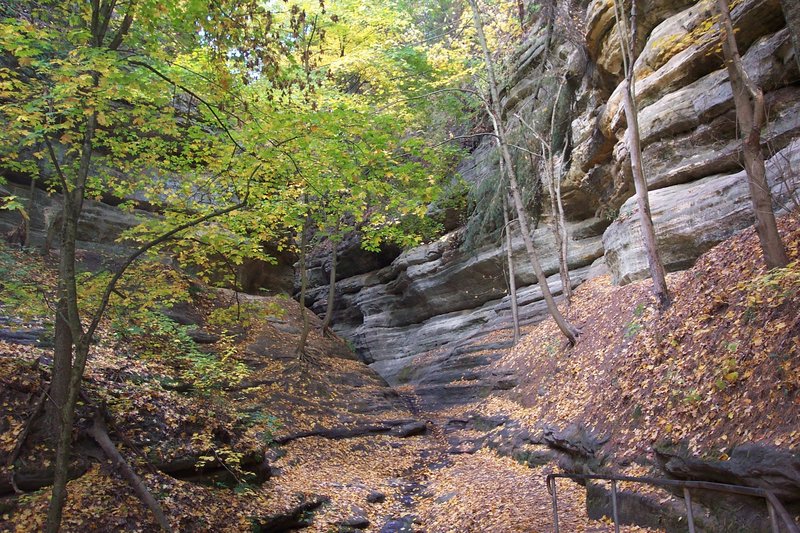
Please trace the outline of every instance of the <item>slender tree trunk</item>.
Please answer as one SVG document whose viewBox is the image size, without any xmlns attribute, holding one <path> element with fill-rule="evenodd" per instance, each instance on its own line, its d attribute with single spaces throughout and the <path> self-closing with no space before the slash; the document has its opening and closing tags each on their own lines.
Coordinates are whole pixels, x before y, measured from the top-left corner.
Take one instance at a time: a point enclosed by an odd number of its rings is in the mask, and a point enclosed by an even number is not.
<svg viewBox="0 0 800 533">
<path fill-rule="evenodd" d="M 514 264 L 511 231 L 511 227 L 509 217 L 508 197 L 504 191 L 502 195 L 503 201 L 504 229 L 505 235 L 505 244 L 507 257 L 509 293 L 512 317 L 512 323 L 515 346 L 520 338 L 520 327 Z"/>
<path fill-rule="evenodd" d="M 635 35 L 629 35 L 623 6 L 619 0 L 614 0 L 614 4 L 625 78 L 622 84 L 623 103 L 627 124 L 626 136 L 636 196 L 643 242 L 653 284 L 653 290 L 661 310 L 668 308 L 671 302 L 666 280 L 665 271 L 657 249 L 657 241 L 650 208 L 647 182 L 644 174 L 637 109 L 634 98 L 634 60 Z M 632 5 L 632 26 L 635 33 L 636 21 L 636 1 Z"/>
<path fill-rule="evenodd" d="M 568 237 L 561 193 L 561 174 L 568 143 L 565 141 L 562 153 L 557 168 L 553 164 L 554 150 L 556 149 L 555 142 L 556 118 L 558 107 L 563 89 L 566 84 L 565 76 L 560 82 L 551 114 L 549 162 L 553 188 L 551 192 L 554 196 L 555 203 L 552 214 L 557 221 L 556 227 L 558 238 L 560 274 L 562 283 L 562 290 L 569 306 L 572 296 L 572 291 L 568 260 Z"/>
<path fill-rule="evenodd" d="M 556 197 L 556 205 L 559 219 L 560 241 L 560 246 L 559 250 L 563 291 L 567 300 L 568 304 L 571 303 L 572 294 L 571 279 L 569 271 L 568 257 L 569 237 L 566 228 L 566 222 L 561 193 L 561 186 L 562 168 L 564 160 L 566 156 L 566 145 L 565 145 L 557 171 L 554 176 L 554 180 Z"/>
<path fill-rule="evenodd" d="M 54 337 L 54 356 L 50 392 L 50 399 L 45 408 L 47 426 L 51 435 L 55 436 L 59 434 L 61 427 L 61 409 L 66 403 L 68 388 L 68 379 L 58 379 L 62 376 L 68 376 L 72 369 L 73 340 L 70 328 L 66 318 L 67 310 L 65 297 L 60 297 L 57 303 L 55 320 Z"/>
<path fill-rule="evenodd" d="M 717 5 L 721 19 L 721 35 L 724 54 L 735 103 L 737 119 L 743 140 L 743 156 L 755 218 L 755 226 L 768 269 L 783 267 L 788 264 L 788 257 L 778 230 L 772 204 L 772 199 L 769 185 L 767 181 L 760 136 L 761 128 L 766 124 L 766 117 L 762 90 L 752 81 L 744 69 L 735 39 L 727 0 L 717 0 Z"/>
<path fill-rule="evenodd" d="M 60 318 L 62 330 L 58 332 L 54 353 L 54 368 L 51 387 L 59 396 L 56 407 L 60 412 L 56 453 L 54 464 L 54 480 L 46 527 L 47 533 L 57 533 L 60 527 L 63 508 L 67 494 L 68 469 L 72 440 L 72 429 L 78 395 L 91 339 L 85 338 L 78 305 L 75 259 L 78 224 L 82 211 L 85 184 L 89 174 L 97 116 L 94 112 L 87 121 L 79 166 L 73 191 L 64 186 L 63 195 L 63 224 L 59 266 L 59 283 L 56 325 Z M 99 82 L 95 76 L 95 86 Z"/>
<path fill-rule="evenodd" d="M 308 283 L 307 266 L 307 260 L 308 232 L 310 224 L 310 216 L 307 216 L 304 223 L 302 230 L 300 249 L 300 260 L 301 288 L 299 300 L 303 325 L 302 332 L 296 348 L 296 354 L 299 358 L 303 358 L 305 354 L 305 348 L 310 330 L 310 324 L 308 314 L 306 307 L 306 296 Z"/>
<path fill-rule="evenodd" d="M 488 76 L 491 100 L 490 105 L 490 113 L 499 144 L 502 158 L 505 164 L 512 198 L 517 214 L 524 243 L 531 263 L 548 309 L 554 320 L 569 342 L 574 345 L 580 332 L 563 317 L 551 293 L 537 253 L 534 247 L 527 218 L 527 214 L 520 194 L 512 159 L 508 148 L 508 144 L 499 96 L 499 90 L 491 56 L 485 36 L 476 0 L 470 0 L 476 32 L 483 54 Z"/>
<path fill-rule="evenodd" d="M 559 271 L 563 293 L 568 304 L 571 302 L 571 283 L 569 277 L 568 266 L 565 253 L 566 239 L 563 217 L 563 211 L 559 211 L 559 197 L 557 193 L 555 181 L 556 181 L 552 150 L 549 149 L 552 147 L 542 140 L 541 144 L 545 160 L 546 178 L 552 218 L 551 228 L 554 236 L 559 259 Z"/>
<path fill-rule="evenodd" d="M 337 248 L 336 243 L 332 243 L 333 247 L 332 251 L 331 268 L 329 279 L 329 286 L 328 291 L 326 311 L 322 326 L 322 330 L 323 334 L 328 331 L 331 325 L 334 308 L 335 290 L 337 263 Z"/>
<path fill-rule="evenodd" d="M 781 4 L 787 27 L 791 34 L 793 44 L 795 60 L 800 71 L 800 3 L 796 0 L 781 0 Z"/>
<path fill-rule="evenodd" d="M 660 309 L 667 309 L 671 303 L 665 276 L 665 271 L 657 249 L 657 241 L 650 208 L 647 182 L 644 173 L 641 156 L 641 149 L 637 115 L 628 80 L 624 80 L 623 85 L 623 96 L 626 118 L 628 125 L 626 134 L 628 143 L 631 166 L 636 194 L 642 237 L 647 258 L 651 277 L 654 285 L 653 289 Z"/>
<path fill-rule="evenodd" d="M 32 176 L 29 191 L 29 195 L 27 205 L 27 217 L 23 217 L 24 231 L 24 238 L 22 244 L 23 248 L 28 248 L 30 246 L 31 222 L 32 213 L 33 213 L 36 185 L 36 178 Z"/>
</svg>

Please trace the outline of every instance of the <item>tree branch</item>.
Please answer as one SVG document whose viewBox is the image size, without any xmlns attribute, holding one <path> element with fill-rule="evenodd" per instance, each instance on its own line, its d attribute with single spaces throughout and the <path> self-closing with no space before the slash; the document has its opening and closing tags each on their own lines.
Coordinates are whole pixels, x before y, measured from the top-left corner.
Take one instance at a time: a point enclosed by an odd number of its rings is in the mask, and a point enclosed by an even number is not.
<svg viewBox="0 0 800 533">
<path fill-rule="evenodd" d="M 472 95 L 478 98 L 487 106 L 486 100 L 481 93 L 475 90 L 464 88 L 444 88 L 420 95 L 401 99 L 390 102 L 376 111 L 378 114 L 395 105 L 404 102 L 425 99 L 438 94 L 449 92 L 453 92 Z"/>
<path fill-rule="evenodd" d="M 122 43 L 123 39 L 129 31 L 133 21 L 133 12 L 136 6 L 136 2 L 134 0 L 129 7 L 117 32 L 108 47 L 111 50 L 116 51 Z"/>
<path fill-rule="evenodd" d="M 149 250 L 169 240 L 177 234 L 187 229 L 217 217 L 240 209 L 246 205 L 249 195 L 249 179 L 248 188 L 243 200 L 237 204 L 216 210 L 203 216 L 180 225 L 145 244 L 127 258 L 109 282 L 103 294 L 90 324 L 83 337 L 87 339 L 91 338 L 100 322 L 116 285 L 129 267 L 141 256 Z M 251 174 L 250 179 L 254 176 L 261 166 L 260 164 Z"/>
<path fill-rule="evenodd" d="M 202 103 L 207 108 L 214 118 L 217 123 L 223 130 L 226 136 L 242 151 L 246 152 L 245 148 L 234 137 L 229 129 L 221 119 L 212 105 L 189 88 L 175 81 L 168 76 L 164 74 L 154 67 L 144 62 L 135 59 L 129 58 L 128 62 L 134 65 L 139 66 L 149 71 L 161 79 L 179 88 Z"/>
</svg>

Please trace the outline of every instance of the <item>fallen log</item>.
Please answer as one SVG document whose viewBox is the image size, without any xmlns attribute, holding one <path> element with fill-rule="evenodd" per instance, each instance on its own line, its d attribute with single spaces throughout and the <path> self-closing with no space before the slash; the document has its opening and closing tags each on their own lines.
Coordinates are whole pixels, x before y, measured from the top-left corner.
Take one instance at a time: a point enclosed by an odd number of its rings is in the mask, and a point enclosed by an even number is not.
<svg viewBox="0 0 800 533">
<path fill-rule="evenodd" d="M 34 468 L 13 469 L 14 483 L 12 483 L 10 473 L 0 476 L 0 497 L 2 497 L 15 494 L 14 484 L 21 492 L 32 492 L 53 484 L 54 474 L 52 468 Z M 71 466 L 68 472 L 68 479 L 72 480 L 81 476 L 88 470 L 88 461 L 82 461 Z"/>
<path fill-rule="evenodd" d="M 391 420 L 360 425 L 317 429 L 300 432 L 274 438 L 274 443 L 282 445 L 301 438 L 314 437 L 320 437 L 335 440 L 360 437 L 370 435 L 387 434 L 403 438 L 424 434 L 427 430 L 427 422 L 410 419 L 403 419 L 399 420 Z"/>
</svg>

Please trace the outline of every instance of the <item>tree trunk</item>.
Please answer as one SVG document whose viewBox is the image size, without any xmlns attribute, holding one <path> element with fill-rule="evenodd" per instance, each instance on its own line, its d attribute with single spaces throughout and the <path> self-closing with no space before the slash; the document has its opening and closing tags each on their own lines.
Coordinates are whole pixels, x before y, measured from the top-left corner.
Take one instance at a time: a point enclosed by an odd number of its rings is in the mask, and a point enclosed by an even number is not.
<svg viewBox="0 0 800 533">
<path fill-rule="evenodd" d="M 549 159 L 548 163 L 552 182 L 552 189 L 551 193 L 554 197 L 553 215 L 556 220 L 557 242 L 559 250 L 559 269 L 562 285 L 562 290 L 569 306 L 572 296 L 572 290 L 568 262 L 568 235 L 566 229 L 565 217 L 561 195 L 561 170 L 563 166 L 567 148 L 567 144 L 565 140 L 562 154 L 557 168 L 553 164 L 555 145 L 556 115 L 563 88 L 566 84 L 566 78 L 563 78 L 559 86 L 551 114 Z"/>
<path fill-rule="evenodd" d="M 614 4 L 620 47 L 622 55 L 625 78 L 622 84 L 623 103 L 627 124 L 626 137 L 637 201 L 642 237 L 651 277 L 653 281 L 653 289 L 660 311 L 668 308 L 671 302 L 665 277 L 665 271 L 658 252 L 656 234 L 653 226 L 648 194 L 648 188 L 642 161 L 641 141 L 638 122 L 638 113 L 634 98 L 634 89 L 635 35 L 628 35 L 623 3 L 619 0 L 614 0 Z M 632 1 L 631 24 L 634 34 L 636 30 L 636 2 Z"/>
<path fill-rule="evenodd" d="M 743 136 L 743 156 L 755 218 L 755 226 L 768 269 L 783 267 L 789 263 L 783 242 L 778 231 L 772 204 L 771 192 L 767 180 L 761 143 L 760 132 L 766 121 L 763 93 L 750 78 L 744 69 L 735 39 L 727 0 L 717 0 L 717 5 L 721 19 L 721 34 L 723 49 L 735 103 L 737 119 L 739 130 Z"/>
<path fill-rule="evenodd" d="M 648 188 L 642 164 L 640 138 L 637 115 L 628 79 L 623 84 L 623 98 L 627 124 L 627 138 L 633 178 L 636 194 L 642 237 L 647 258 L 651 277 L 653 281 L 653 290 L 661 310 L 668 308 L 671 302 L 665 277 L 665 271 L 658 252 L 656 236 L 652 220 L 648 194 Z"/>
<path fill-rule="evenodd" d="M 518 307 L 516 285 L 511 233 L 511 229 L 508 210 L 509 211 L 507 195 L 503 191 L 503 208 L 504 222 L 505 242 L 507 258 L 509 291 L 512 319 L 512 323 L 514 339 L 515 346 L 520 338 L 520 329 Z"/>
<path fill-rule="evenodd" d="M 796 0 L 781 0 L 782 9 L 786 21 L 786 25 L 791 34 L 793 44 L 795 60 L 800 71 L 800 3 Z"/>
<path fill-rule="evenodd" d="M 563 292 L 569 305 L 571 303 L 572 293 L 571 280 L 569 272 L 568 256 L 569 238 L 566 228 L 565 216 L 561 194 L 561 175 L 563 162 L 566 155 L 566 144 L 559 163 L 557 172 L 554 175 L 554 179 L 556 198 L 556 205 L 558 214 L 560 235 L 560 245 L 559 249 L 560 257 L 560 270 L 563 288 Z"/>
<path fill-rule="evenodd" d="M 473 13 L 473 19 L 478 39 L 483 52 L 485 64 L 489 80 L 489 86 L 491 99 L 490 106 L 490 113 L 500 148 L 501 156 L 506 166 L 506 172 L 509 182 L 509 187 L 527 252 L 548 309 L 559 328 L 568 340 L 570 344 L 574 345 L 580 332 L 566 320 L 561 313 L 551 293 L 537 253 L 534 247 L 527 218 L 527 214 L 520 194 L 512 159 L 508 148 L 508 144 L 499 96 L 499 91 L 491 56 L 485 36 L 476 0 L 469 0 Z"/>
<path fill-rule="evenodd" d="M 36 178 L 32 176 L 29 191 L 29 195 L 27 205 L 27 217 L 23 216 L 24 232 L 24 237 L 22 245 L 25 248 L 29 248 L 31 235 L 31 219 L 33 212 L 36 187 Z"/>
<path fill-rule="evenodd" d="M 326 311 L 322 326 L 322 331 L 324 335 L 330 328 L 332 321 L 332 317 L 334 309 L 336 275 L 337 261 L 337 248 L 336 243 L 332 243 L 333 249 L 332 248 L 331 270 L 329 278 L 329 287 L 328 291 Z"/>
<path fill-rule="evenodd" d="M 46 424 L 49 429 L 50 435 L 58 435 L 61 427 L 61 409 L 66 402 L 68 387 L 68 380 L 64 376 L 69 376 L 72 367 L 73 341 L 71 331 L 66 318 L 67 310 L 65 297 L 60 297 L 57 303 L 56 310 L 54 333 L 54 354 L 50 393 L 50 401 L 47 402 L 45 410 L 46 416 Z"/>
<path fill-rule="evenodd" d="M 63 508 L 67 496 L 66 487 L 70 455 L 75 402 L 70 401 L 73 396 L 71 388 L 72 376 L 75 371 L 78 354 L 74 352 L 76 337 L 74 318 L 77 307 L 75 284 L 75 252 L 79 212 L 75 210 L 74 199 L 69 198 L 73 194 L 64 190 L 63 226 L 60 246 L 58 301 L 56 312 L 54 358 L 51 386 L 51 391 L 53 402 L 50 421 L 51 428 L 57 436 L 54 466 L 54 480 L 48 514 L 46 529 L 47 533 L 55 533 L 59 530 Z M 78 328 L 81 323 L 78 317 Z"/>
<path fill-rule="evenodd" d="M 90 169 L 97 116 L 96 111 L 87 120 L 78 170 L 73 190 L 63 184 L 63 220 L 59 267 L 58 307 L 57 312 L 63 321 L 62 328 L 66 327 L 57 340 L 54 352 L 54 369 L 50 387 L 60 395 L 67 391 L 62 403 L 55 406 L 60 412 L 59 428 L 54 469 L 54 479 L 46 526 L 47 533 L 57 533 L 60 527 L 62 513 L 67 494 L 66 489 L 72 440 L 72 428 L 75 410 L 91 339 L 85 337 L 79 311 L 76 275 L 76 246 L 78 225 L 82 210 L 86 182 Z M 99 78 L 94 74 L 94 85 L 99 86 Z"/>
<path fill-rule="evenodd" d="M 306 266 L 308 239 L 307 235 L 310 224 L 310 217 L 307 216 L 302 229 L 300 249 L 300 257 L 301 289 L 299 299 L 300 307 L 303 324 L 303 328 L 296 350 L 296 355 L 302 359 L 305 355 L 305 348 L 308 336 L 310 332 L 310 324 L 307 310 L 305 305 L 308 281 L 307 269 Z"/>
</svg>

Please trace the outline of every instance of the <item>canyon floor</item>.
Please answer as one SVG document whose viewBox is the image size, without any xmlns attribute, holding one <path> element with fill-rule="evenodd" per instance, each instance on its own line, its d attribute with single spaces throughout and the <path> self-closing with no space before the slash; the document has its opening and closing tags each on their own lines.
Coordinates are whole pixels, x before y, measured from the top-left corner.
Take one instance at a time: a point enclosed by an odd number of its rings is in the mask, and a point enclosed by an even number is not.
<svg viewBox="0 0 800 533">
<path fill-rule="evenodd" d="M 167 331 L 194 343 L 190 355 L 169 351 L 163 335 L 133 329 L 123 336 L 107 323 L 90 358 L 76 432 L 76 448 L 64 523 L 64 531 L 157 531 L 152 516 L 86 432 L 100 405 L 108 419 L 112 438 L 179 531 L 225 531 L 524 532 L 553 530 L 552 507 L 544 476 L 559 471 L 704 478 L 762 486 L 765 460 L 794 462 L 800 441 L 800 314 L 800 217 L 785 216 L 780 223 L 793 263 L 786 269 L 769 273 L 755 260 L 759 240 L 748 229 L 704 254 L 692 269 L 668 276 L 674 304 L 665 312 L 657 312 L 648 281 L 613 287 L 606 275 L 580 285 L 566 314 L 584 332 L 575 348 L 566 345 L 550 320 L 526 326 L 515 347 L 509 330 L 492 331 L 418 356 L 403 385 L 392 387 L 354 355 L 342 339 L 321 334 L 316 316 L 303 359 L 294 352 L 303 319 L 298 307 L 285 296 L 250 296 L 222 290 L 195 289 L 190 302 L 176 302 L 163 313 L 181 328 Z M 13 466 L 7 464 L 49 379 L 50 350 L 41 318 L 14 308 L 4 301 L 0 349 L 0 448 L 4 466 L 0 474 L 0 531 L 40 531 L 49 496 L 50 440 L 34 423 Z M 682 522 L 682 496 L 624 483 L 620 487 L 631 505 L 623 531 L 672 531 Z M 561 531 L 613 531 L 613 524 L 601 516 L 607 488 L 592 485 L 588 503 L 586 487 L 563 479 L 558 486 Z M 3 261 L 25 266 L 21 285 L 52 286 L 52 267 L 29 253 L 3 249 Z M 776 468 L 767 482 L 790 503 L 799 489 L 789 469 Z M 724 531 L 726 526 L 703 507 L 695 511 L 707 531 Z M 756 445 L 772 453 L 743 460 L 740 451 Z M 695 467 L 678 472 L 669 466 L 676 457 Z M 219 320 L 220 310 L 236 308 L 237 320 Z M 195 282 L 177 273 L 174 284 Z"/>
</svg>

